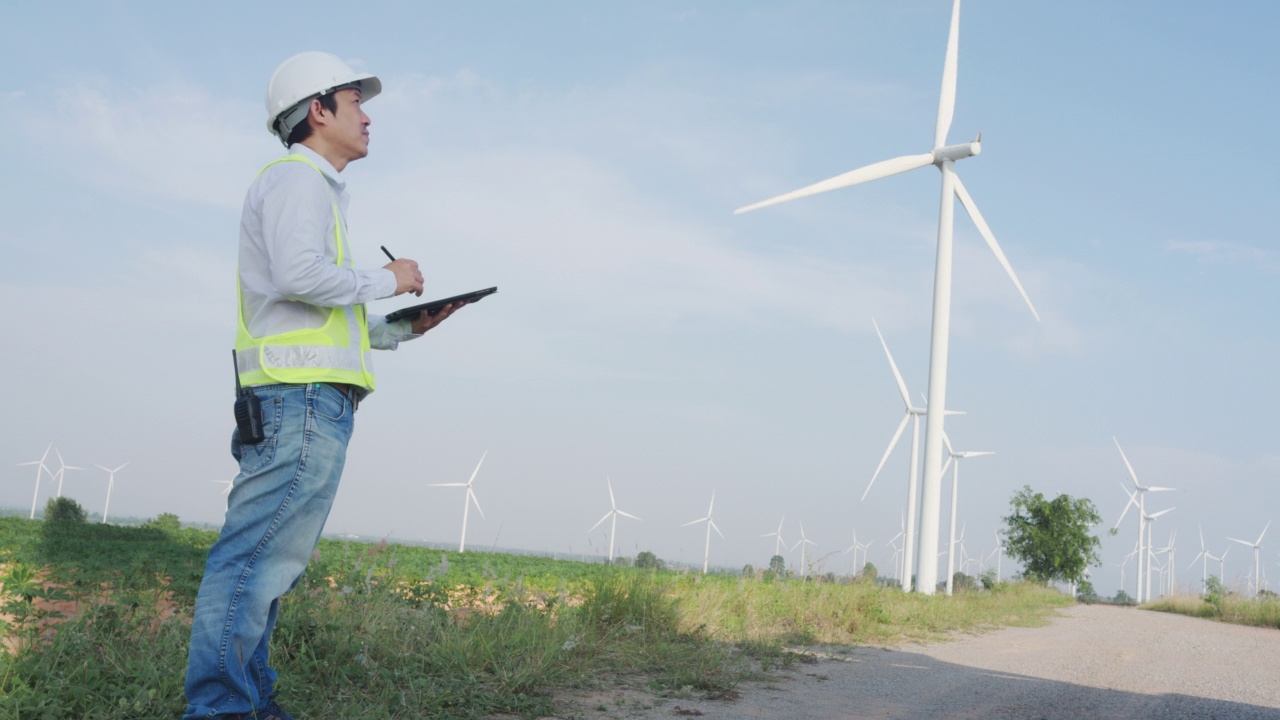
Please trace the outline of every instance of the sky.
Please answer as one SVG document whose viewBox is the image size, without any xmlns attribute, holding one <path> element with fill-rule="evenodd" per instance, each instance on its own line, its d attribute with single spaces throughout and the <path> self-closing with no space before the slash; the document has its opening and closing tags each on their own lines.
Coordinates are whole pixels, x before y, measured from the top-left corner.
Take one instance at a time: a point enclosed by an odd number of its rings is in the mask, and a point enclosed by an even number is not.
<svg viewBox="0 0 1280 720">
<path fill-rule="evenodd" d="M 110 514 L 220 524 L 235 464 L 230 455 L 236 251 L 240 204 L 255 173 L 283 150 L 265 128 L 264 87 L 274 67 L 295 52 L 324 49 L 381 78 L 385 91 L 364 107 L 372 119 L 370 155 L 347 168 L 353 253 L 360 266 L 383 265 L 378 245 L 421 263 L 430 298 L 498 285 L 499 292 L 397 351 L 377 355 L 378 391 L 360 407 L 343 483 L 325 532 L 449 544 L 460 538 L 463 491 L 430 484 L 467 481 L 483 453 L 467 546 L 600 555 L 608 551 L 609 486 L 627 517 L 617 523 L 617 553 L 701 564 L 708 504 L 715 492 L 712 566 L 767 565 L 779 523 L 788 546 L 805 536 L 819 571 L 848 572 L 854 531 L 885 573 L 905 507 L 909 436 L 904 437 L 864 502 L 860 499 L 904 410 L 872 321 L 877 322 L 913 395 L 926 392 L 940 180 L 930 168 L 737 216 L 734 209 L 877 161 L 930 151 L 951 5 L 945 0 L 876 2 L 432 3 L 20 3 L 0 7 L 0 130 L 8 180 L 0 197 L 0 299 L 8 309 L 1 363 L 11 415 L 0 441 L 0 507 L 30 508 L 37 461 L 51 441 L 70 465 L 62 491 L 98 513 L 106 502 L 107 468 L 130 462 L 115 478 Z M 1277 434 L 1280 254 L 1273 217 L 1280 182 L 1265 160 L 1280 103 L 1272 89 L 1280 71 L 1280 5 L 1262 0 L 1229 3 L 969 0 L 961 8 L 957 102 L 950 143 L 982 137 L 982 154 L 956 166 L 1042 317 L 1037 323 L 961 208 L 957 208 L 948 407 L 966 412 L 945 421 L 957 450 L 995 451 L 964 462 L 957 507 L 969 555 L 987 554 L 1019 488 L 1092 499 L 1109 531 L 1126 504 L 1120 442 L 1142 483 L 1177 488 L 1148 498 L 1159 546 L 1176 530 L 1176 583 L 1198 590 L 1200 538 L 1224 560 L 1227 585 L 1242 586 L 1253 556 L 1228 538 L 1256 539 L 1280 505 Z M 1091 572 L 1099 592 L 1113 594 L 1138 531 L 1131 511 Z M 1280 545 L 1263 538 L 1264 575 L 1280 578 Z M 408 303 L 393 297 L 370 306 L 384 313 Z"/>
</svg>

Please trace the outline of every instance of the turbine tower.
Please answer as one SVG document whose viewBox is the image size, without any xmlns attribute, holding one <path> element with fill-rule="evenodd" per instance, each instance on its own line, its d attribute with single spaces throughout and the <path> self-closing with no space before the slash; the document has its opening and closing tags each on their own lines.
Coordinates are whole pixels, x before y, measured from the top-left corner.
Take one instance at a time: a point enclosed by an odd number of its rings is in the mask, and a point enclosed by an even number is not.
<svg viewBox="0 0 1280 720">
<path fill-rule="evenodd" d="M 432 487 L 465 487 L 464 506 L 459 552 L 463 552 L 465 548 L 465 539 L 467 526 L 469 506 L 473 502 L 483 518 L 483 514 L 473 490 L 473 483 L 483 461 L 487 455 L 487 451 L 485 451 L 469 479 L 466 483 L 443 483 L 431 484 Z"/>
<path fill-rule="evenodd" d="M 981 151 L 980 134 L 974 141 L 955 145 L 944 144 L 953 118 L 956 96 L 960 0 L 954 0 L 945 58 L 939 105 L 931 151 L 878 162 L 773 198 L 739 208 L 737 214 L 795 199 L 884 178 L 930 165 L 936 166 L 941 172 L 941 195 L 934 286 L 929 374 L 928 407 L 934 411 L 927 414 L 919 547 L 936 548 L 939 539 L 941 518 L 942 434 L 944 427 L 951 304 L 953 224 L 955 199 L 959 199 L 982 236 L 1038 321 L 1039 316 L 981 213 L 955 171 L 955 161 L 978 155 Z M 931 552 L 920 552 L 917 587 L 925 594 L 936 593 L 938 558 Z"/>
<path fill-rule="evenodd" d="M 1253 548 L 1255 557 L 1254 588 L 1255 595 L 1261 591 L 1260 572 L 1260 552 L 1262 539 L 1270 524 L 1270 520 L 1260 534 L 1256 542 L 1250 542 L 1234 538 L 1227 538 L 1230 540 Z"/>
<path fill-rule="evenodd" d="M 617 517 L 620 515 L 640 521 L 641 519 L 633 515 L 617 509 L 615 498 L 611 485 L 611 481 L 608 476 L 606 478 L 609 490 L 611 506 L 611 510 L 607 513 L 594 525 L 587 532 L 589 533 L 605 521 L 612 518 L 608 559 L 611 565 L 614 559 L 614 553 Z"/>
<path fill-rule="evenodd" d="M 949 457 L 947 461 L 948 465 L 954 463 L 953 472 L 953 479 L 950 502 L 950 520 L 949 527 L 950 541 L 948 546 L 947 561 L 946 594 L 950 596 L 953 592 L 955 549 L 957 541 L 955 533 L 955 524 L 957 517 L 958 493 L 958 476 L 960 461 L 967 458 L 995 454 L 991 451 L 975 451 L 955 452 L 944 431 L 943 438 Z M 947 469 L 944 465 L 943 472 Z"/>
<path fill-rule="evenodd" d="M 711 530 L 713 529 L 724 539 L 723 535 L 712 519 L 712 511 L 714 503 L 715 491 L 713 490 L 707 516 L 685 523 L 682 527 L 688 526 L 703 522 L 707 522 L 706 541 L 704 552 L 704 563 L 702 571 L 704 575 L 707 573 L 709 565 L 709 547 Z"/>
<path fill-rule="evenodd" d="M 916 528 L 919 445 L 919 418 L 927 413 L 926 409 L 912 406 L 908 390 L 874 318 L 872 321 L 887 357 L 905 407 L 905 413 L 862 497 L 864 501 L 904 430 L 909 419 L 912 421 L 912 440 L 908 479 L 907 506 L 907 518 L 904 539 L 903 569 L 901 575 L 901 586 L 904 592 L 911 592 L 914 561 Z"/>
<path fill-rule="evenodd" d="M 105 524 L 108 522 L 108 515 L 110 496 L 113 487 L 115 474 L 129 464 L 129 460 L 123 464 L 114 469 L 110 469 L 100 465 L 95 466 L 109 473 L 109 479 L 108 488 L 106 496 L 106 502 L 104 506 L 103 518 L 102 523 Z"/>
<path fill-rule="evenodd" d="M 40 482 L 44 473 L 49 473 L 52 478 L 52 473 L 45 464 L 49 451 L 53 448 L 51 442 L 40 460 L 18 463 L 18 467 L 36 465 L 37 469 L 35 488 L 33 495 L 33 501 L 29 518 L 33 520 L 37 502 Z"/>
</svg>

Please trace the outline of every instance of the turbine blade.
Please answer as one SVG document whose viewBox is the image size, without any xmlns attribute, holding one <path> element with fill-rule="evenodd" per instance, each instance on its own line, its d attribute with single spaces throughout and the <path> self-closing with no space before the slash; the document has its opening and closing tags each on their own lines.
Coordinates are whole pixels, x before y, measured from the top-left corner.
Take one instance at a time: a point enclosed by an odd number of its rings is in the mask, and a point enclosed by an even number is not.
<svg viewBox="0 0 1280 720">
<path fill-rule="evenodd" d="M 487 449 L 482 455 L 482 456 L 471 476 L 466 484 L 470 486 L 474 480 L 484 460 L 487 455 Z"/>
<path fill-rule="evenodd" d="M 704 517 L 682 524 L 681 527 L 689 526 L 703 522 L 709 520 L 709 517 Z"/>
<path fill-rule="evenodd" d="M 427 485 L 430 487 L 467 487 L 467 483 L 455 482 L 457 483 L 437 483 Z"/>
<path fill-rule="evenodd" d="M 999 245 L 985 220 L 957 174 L 954 179 L 956 194 L 972 219 L 989 247 L 1025 301 L 1036 320 L 1040 322 L 1040 317 L 1012 267 Z"/>
<path fill-rule="evenodd" d="M 618 510 L 617 513 L 618 514 L 632 519 L 641 520 L 640 518 L 631 514 Z"/>
<path fill-rule="evenodd" d="M 909 393 L 904 380 L 898 369 L 880 330 L 873 317 L 873 324 L 889 362 L 897 385 L 899 389 L 905 406 L 910 409 L 911 405 Z"/>
<path fill-rule="evenodd" d="M 477 498 L 473 491 L 468 486 L 468 498 L 475 506 L 480 513 L 483 519 L 484 515 Z"/>
<path fill-rule="evenodd" d="M 1138 488 L 1142 488 L 1138 481 L 1135 472 L 1118 442 L 1118 438 L 1112 437 L 1119 451 L 1134 484 Z"/>
<path fill-rule="evenodd" d="M 589 533 L 602 524 L 612 516 L 615 511 L 611 510 L 604 515 L 600 520 L 587 531 Z"/>
<path fill-rule="evenodd" d="M 613 491 L 612 492 L 611 481 L 607 475 L 607 481 L 609 492 L 611 504 L 611 508 L 616 509 L 616 504 Z"/>
<path fill-rule="evenodd" d="M 1176 508 L 1169 508 L 1147 516 L 1149 520 L 1153 520 L 1175 509 Z"/>
<path fill-rule="evenodd" d="M 949 455 L 940 472 L 940 476 L 946 475 L 945 474 L 953 462 L 954 460 L 954 456 Z"/>
<path fill-rule="evenodd" d="M 952 445 L 949 440 L 949 437 L 944 429 L 942 434 L 945 447 L 947 448 L 948 454 L 952 456 L 956 455 Z"/>
<path fill-rule="evenodd" d="M 872 164 L 779 196 L 738 208 L 733 214 L 739 214 L 800 198 L 875 180 L 916 169 L 934 163 L 932 152 L 923 154 L 904 156 Z"/>
<path fill-rule="evenodd" d="M 715 525 L 714 521 L 709 519 L 710 527 L 715 530 L 718 535 L 723 539 L 725 539 L 719 528 Z"/>
<path fill-rule="evenodd" d="M 1269 528 L 1271 521 L 1269 521 L 1260 535 L 1256 544 L 1257 545 L 1261 545 L 1262 539 L 1266 532 Z"/>
<path fill-rule="evenodd" d="M 892 438 L 864 494 L 861 499 L 864 502 L 879 474 L 896 445 L 906 426 L 911 417 L 909 412 L 904 416 Z"/>
<path fill-rule="evenodd" d="M 1250 547 L 1254 547 L 1254 543 L 1249 542 L 1242 540 L 1234 538 L 1228 537 L 1227 539 Z M 1225 552 L 1224 555 L 1225 557 Z"/>
<path fill-rule="evenodd" d="M 953 119 L 956 92 L 958 55 L 958 32 L 960 1 L 955 0 L 952 15 L 945 58 L 938 114 L 935 130 L 934 147 L 942 147 Z"/>
<path fill-rule="evenodd" d="M 1175 488 L 1165 487 L 1152 486 L 1145 489 L 1150 492 L 1171 491 L 1175 491 Z"/>
</svg>

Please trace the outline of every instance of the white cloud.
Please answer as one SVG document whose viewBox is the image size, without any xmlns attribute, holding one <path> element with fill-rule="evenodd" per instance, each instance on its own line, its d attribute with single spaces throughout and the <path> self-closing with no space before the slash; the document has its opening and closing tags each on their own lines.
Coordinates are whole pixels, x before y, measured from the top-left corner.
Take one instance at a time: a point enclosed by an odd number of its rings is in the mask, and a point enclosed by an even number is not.
<svg viewBox="0 0 1280 720">
<path fill-rule="evenodd" d="M 1276 251 L 1255 246 L 1221 241 L 1168 241 L 1165 246 L 1168 251 L 1189 254 L 1202 264 L 1233 265 L 1246 265 L 1261 271 L 1271 273 L 1280 272 L 1280 255 Z"/>
</svg>

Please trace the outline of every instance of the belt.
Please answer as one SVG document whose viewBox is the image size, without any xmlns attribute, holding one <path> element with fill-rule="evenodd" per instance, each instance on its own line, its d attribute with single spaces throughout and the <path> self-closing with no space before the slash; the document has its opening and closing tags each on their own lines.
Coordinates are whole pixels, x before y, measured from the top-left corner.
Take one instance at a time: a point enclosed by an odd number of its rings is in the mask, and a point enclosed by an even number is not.
<svg viewBox="0 0 1280 720">
<path fill-rule="evenodd" d="M 365 389 L 359 386 L 345 383 L 329 382 L 325 384 L 337 390 L 349 399 L 352 405 L 353 414 L 357 410 L 361 399 L 365 393 Z"/>
</svg>

